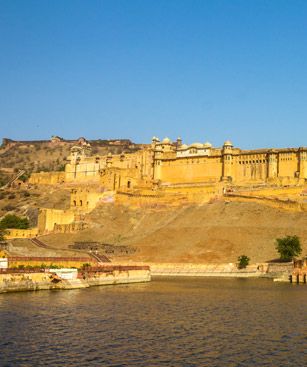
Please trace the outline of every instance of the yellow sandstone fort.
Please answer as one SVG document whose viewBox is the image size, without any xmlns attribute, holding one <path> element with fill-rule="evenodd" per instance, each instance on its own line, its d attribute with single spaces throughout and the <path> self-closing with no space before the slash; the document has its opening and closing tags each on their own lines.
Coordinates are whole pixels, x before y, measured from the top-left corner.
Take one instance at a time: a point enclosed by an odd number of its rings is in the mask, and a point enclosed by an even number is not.
<svg viewBox="0 0 307 367">
<path fill-rule="evenodd" d="M 116 202 L 120 204 L 137 205 L 177 205 L 193 203 L 204 203 L 233 191 L 240 192 L 240 201 L 252 199 L 276 207 L 294 210 L 306 210 L 305 200 L 290 202 L 288 198 L 294 195 L 299 198 L 306 186 L 307 178 L 307 147 L 274 149 L 243 150 L 234 146 L 230 141 L 226 141 L 222 147 L 213 147 L 209 142 L 185 145 L 179 137 L 174 143 L 168 137 L 161 141 L 155 136 L 150 144 L 144 145 L 137 152 L 129 153 L 98 155 L 92 154 L 90 145 L 85 139 L 71 149 L 64 172 L 44 172 L 31 174 L 29 184 L 48 185 L 63 184 L 71 188 L 70 208 L 66 210 L 52 209 L 40 209 L 37 234 L 54 232 L 58 233 L 73 232 L 84 229 L 83 216 L 95 208 L 98 203 Z M 250 192 L 251 188 L 257 188 L 258 192 Z M 230 197 L 226 200 L 238 200 L 238 198 Z M 286 194 L 287 200 L 280 200 Z M 28 237 L 27 232 L 23 236 Z"/>
<path fill-rule="evenodd" d="M 92 183 L 96 182 L 111 190 L 127 190 L 137 188 L 143 188 L 156 189 L 181 185 L 195 185 L 221 182 L 238 184 L 253 183 L 263 183 L 270 182 L 290 184 L 302 182 L 307 178 L 307 147 L 275 149 L 242 150 L 233 146 L 229 140 L 220 148 L 213 147 L 210 143 L 195 143 L 188 146 L 182 143 L 180 137 L 174 142 L 167 138 L 160 140 L 154 136 L 150 145 L 144 145 L 143 149 L 134 153 L 114 155 L 97 156 L 91 154 L 91 146 L 85 141 L 82 145 L 73 147 L 64 172 L 44 173 L 32 174 L 31 183 L 46 183 L 50 184 L 58 182 Z"/>
</svg>

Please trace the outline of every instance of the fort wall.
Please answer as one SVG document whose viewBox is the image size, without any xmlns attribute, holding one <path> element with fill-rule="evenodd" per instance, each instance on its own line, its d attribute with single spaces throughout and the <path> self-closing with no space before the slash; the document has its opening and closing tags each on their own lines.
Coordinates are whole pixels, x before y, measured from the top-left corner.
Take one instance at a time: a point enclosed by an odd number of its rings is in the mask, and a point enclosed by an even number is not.
<svg viewBox="0 0 307 367">
<path fill-rule="evenodd" d="M 39 231 L 38 232 L 38 228 L 32 228 L 28 229 L 8 229 L 8 234 L 7 232 L 6 237 L 7 239 L 20 238 L 32 238 L 37 236 Z"/>
<path fill-rule="evenodd" d="M 38 230 L 40 234 L 45 233 L 52 232 L 54 229 L 55 225 L 58 225 L 69 224 L 73 223 L 75 219 L 75 215 L 74 211 L 69 210 L 47 209 L 45 208 L 40 210 L 38 218 Z"/>
<path fill-rule="evenodd" d="M 32 173 L 29 179 L 29 183 L 31 184 L 48 185 L 53 185 L 65 182 L 66 181 L 65 174 L 64 172 L 41 172 L 39 173 Z"/>
<path fill-rule="evenodd" d="M 134 153 L 116 155 L 98 156 L 92 156 L 89 147 L 81 147 L 73 149 L 65 170 L 65 181 L 70 182 L 85 182 L 93 178 L 110 190 L 114 190 L 126 188 L 130 189 L 143 186 L 147 187 L 159 182 L 165 185 L 192 183 L 205 183 L 225 181 L 232 183 L 262 183 L 275 181 L 293 183 L 299 179 L 307 180 L 307 148 L 264 149 L 248 150 L 243 150 L 233 147 L 232 143 L 227 140 L 221 148 L 214 148 L 210 143 L 185 145 L 178 141 L 174 143 L 167 138 L 160 142 L 157 138 L 153 138 L 152 145 Z"/>
</svg>

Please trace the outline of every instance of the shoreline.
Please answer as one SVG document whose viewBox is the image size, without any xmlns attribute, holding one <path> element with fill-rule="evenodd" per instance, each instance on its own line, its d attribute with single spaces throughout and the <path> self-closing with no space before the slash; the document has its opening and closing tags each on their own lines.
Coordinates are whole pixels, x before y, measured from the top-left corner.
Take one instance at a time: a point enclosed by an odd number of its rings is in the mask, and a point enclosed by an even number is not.
<svg viewBox="0 0 307 367">
<path fill-rule="evenodd" d="M 80 272 L 75 271 L 70 278 L 62 277 L 56 274 L 56 271 L 18 272 L 6 272 L 0 273 L 0 294 L 4 293 L 28 291 L 49 290 L 65 290 L 87 288 L 95 286 L 138 283 L 151 281 L 151 275 L 149 267 L 137 269 L 137 267 L 128 267 L 122 269 L 117 267 L 113 267 L 109 270 L 103 269 L 103 270 L 95 268 L 91 270 Z"/>
</svg>

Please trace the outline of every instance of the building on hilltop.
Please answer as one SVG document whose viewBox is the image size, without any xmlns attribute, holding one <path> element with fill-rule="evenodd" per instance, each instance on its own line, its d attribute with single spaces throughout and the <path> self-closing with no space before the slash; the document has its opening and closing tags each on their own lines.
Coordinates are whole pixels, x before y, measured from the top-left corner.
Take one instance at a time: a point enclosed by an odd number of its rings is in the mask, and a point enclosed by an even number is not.
<svg viewBox="0 0 307 367">
<path fill-rule="evenodd" d="M 92 155 L 89 144 L 73 147 L 65 169 L 65 182 L 99 182 L 110 190 L 129 189 L 140 187 L 160 187 L 186 184 L 193 185 L 198 184 L 223 182 L 235 184 L 276 182 L 297 183 L 307 179 L 307 147 L 295 148 L 271 149 L 242 150 L 234 146 L 230 141 L 226 141 L 222 147 L 217 148 L 212 146 L 209 142 L 201 143 L 194 143 L 190 145 L 183 144 L 180 137 L 174 143 L 168 138 L 161 140 L 154 137 L 150 145 L 146 145 L 139 151 L 132 153 L 100 156 Z"/>
</svg>

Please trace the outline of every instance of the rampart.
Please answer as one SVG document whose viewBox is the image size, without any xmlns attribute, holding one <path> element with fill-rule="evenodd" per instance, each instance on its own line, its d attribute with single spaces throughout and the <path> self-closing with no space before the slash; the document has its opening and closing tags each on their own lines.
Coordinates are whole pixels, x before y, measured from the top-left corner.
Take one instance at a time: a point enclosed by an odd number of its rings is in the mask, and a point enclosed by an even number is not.
<svg viewBox="0 0 307 367">
<path fill-rule="evenodd" d="M 75 218 L 75 212 L 70 210 L 48 209 L 43 208 L 45 209 L 40 209 L 39 215 L 38 218 L 38 229 L 40 234 L 45 233 L 52 232 L 54 229 L 56 225 L 68 225 L 74 222 Z"/>
<path fill-rule="evenodd" d="M 39 228 L 32 228 L 28 229 L 8 229 L 8 234 L 7 232 L 6 237 L 7 239 L 20 238 L 32 238 L 37 236 L 39 232 L 38 229 Z"/>
<path fill-rule="evenodd" d="M 48 172 L 32 173 L 29 179 L 29 184 L 49 185 L 53 185 L 63 183 L 65 182 L 65 172 L 59 171 L 61 172 Z"/>
</svg>

